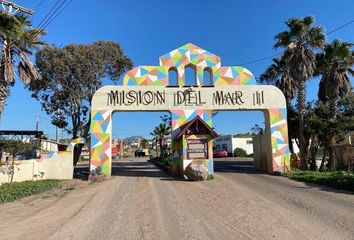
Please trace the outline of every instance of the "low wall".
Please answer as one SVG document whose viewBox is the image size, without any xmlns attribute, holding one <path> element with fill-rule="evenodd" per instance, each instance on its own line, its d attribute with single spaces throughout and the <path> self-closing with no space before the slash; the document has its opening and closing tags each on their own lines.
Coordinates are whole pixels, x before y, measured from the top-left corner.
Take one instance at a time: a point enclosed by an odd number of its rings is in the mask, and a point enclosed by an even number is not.
<svg viewBox="0 0 354 240">
<path fill-rule="evenodd" d="M 15 163 L 14 182 L 18 182 L 30 180 L 53 179 L 73 179 L 73 159 L 71 150 L 66 152 L 53 152 L 47 155 L 43 156 L 39 159 L 21 160 L 16 160 Z M 10 181 L 10 179 L 8 175 L 2 171 L 0 171 L 0 184 L 6 183 Z M 7 166 L 1 166 L 0 169 L 6 170 Z"/>
<path fill-rule="evenodd" d="M 253 145 L 253 151 L 254 165 L 257 170 L 267 171 L 268 169 L 268 164 L 269 160 L 267 156 L 269 155 L 269 154 L 266 147 L 267 145 L 267 137 L 264 133 L 264 135 L 257 135 L 252 137 Z"/>
<path fill-rule="evenodd" d="M 337 144 L 333 146 L 334 152 L 334 168 L 344 169 L 343 168 L 353 169 L 354 163 L 354 148 L 352 145 L 346 144 Z"/>
</svg>

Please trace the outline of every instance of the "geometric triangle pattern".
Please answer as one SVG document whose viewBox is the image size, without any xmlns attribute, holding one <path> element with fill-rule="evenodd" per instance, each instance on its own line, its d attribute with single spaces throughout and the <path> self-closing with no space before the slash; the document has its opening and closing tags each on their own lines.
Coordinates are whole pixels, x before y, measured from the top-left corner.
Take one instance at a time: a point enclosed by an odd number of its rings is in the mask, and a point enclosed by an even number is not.
<svg viewBox="0 0 354 240">
<path fill-rule="evenodd" d="M 286 109 L 280 109 L 268 109 L 270 121 L 271 129 L 271 137 L 272 155 L 273 171 L 276 172 L 281 172 L 279 173 L 290 171 L 290 154 L 288 144 L 288 132 L 287 119 Z"/>
<path fill-rule="evenodd" d="M 188 43 L 164 55 L 159 58 L 159 66 L 142 66 L 136 67 L 127 72 L 123 80 L 123 86 L 169 86 L 169 81 L 168 76 L 171 69 L 177 72 L 178 84 L 180 86 L 185 86 L 185 70 L 186 66 L 192 66 L 196 72 L 196 80 L 199 85 L 209 85 L 210 80 L 204 81 L 204 72 L 208 70 L 215 86 L 238 85 L 257 85 L 256 81 L 252 73 L 244 67 L 234 66 L 221 66 L 221 61 L 220 57 L 205 50 L 191 43 Z"/>
<path fill-rule="evenodd" d="M 111 176 L 111 133 L 112 129 L 111 124 L 111 111 L 105 110 L 91 110 L 91 124 L 90 128 L 91 134 L 90 148 L 91 153 L 90 164 L 90 171 L 93 171 L 100 167 L 103 174 L 107 176 Z"/>
</svg>

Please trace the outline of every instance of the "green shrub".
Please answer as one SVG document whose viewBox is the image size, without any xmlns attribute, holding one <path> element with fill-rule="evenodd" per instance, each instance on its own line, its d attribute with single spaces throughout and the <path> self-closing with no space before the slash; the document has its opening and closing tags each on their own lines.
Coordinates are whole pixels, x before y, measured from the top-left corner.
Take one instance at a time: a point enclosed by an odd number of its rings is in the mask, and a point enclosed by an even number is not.
<svg viewBox="0 0 354 240">
<path fill-rule="evenodd" d="M 15 182 L 10 185 L 8 182 L 0 186 L 0 204 L 20 199 L 29 196 L 41 193 L 49 190 L 53 188 L 58 186 L 60 181 L 58 180 L 41 180 L 37 181 L 33 181 Z"/>
<path fill-rule="evenodd" d="M 209 174 L 207 178 L 207 180 L 213 180 L 214 179 L 214 175 L 210 174 Z"/>
<path fill-rule="evenodd" d="M 330 187 L 352 191 L 354 191 L 354 173 L 346 171 L 326 172 L 303 171 L 291 171 L 293 172 L 284 173 L 283 175 L 292 179 L 301 181 L 314 183 Z"/>
<path fill-rule="evenodd" d="M 244 149 L 240 148 L 236 148 L 234 151 L 234 157 L 248 157 L 248 155 L 246 151 Z"/>
<path fill-rule="evenodd" d="M 158 157 L 152 158 L 152 159 L 166 166 L 170 166 L 170 162 L 172 157 L 171 155 L 163 155 Z"/>
</svg>

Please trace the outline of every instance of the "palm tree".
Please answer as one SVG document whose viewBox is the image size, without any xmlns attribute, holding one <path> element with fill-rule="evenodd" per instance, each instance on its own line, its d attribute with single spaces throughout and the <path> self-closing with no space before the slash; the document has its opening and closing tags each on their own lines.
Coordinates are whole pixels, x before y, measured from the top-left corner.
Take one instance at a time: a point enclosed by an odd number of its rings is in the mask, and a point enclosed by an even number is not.
<svg viewBox="0 0 354 240">
<path fill-rule="evenodd" d="M 325 36 L 321 28 L 322 27 L 313 26 L 313 17 L 309 16 L 304 18 L 292 18 L 285 22 L 289 30 L 280 33 L 275 36 L 276 42 L 273 48 L 285 47 L 285 52 L 289 57 L 289 64 L 290 76 L 296 81 L 298 93 L 297 96 L 297 106 L 299 114 L 299 133 L 301 169 L 306 170 L 308 167 L 306 157 L 304 137 L 304 120 L 306 97 L 306 88 L 305 83 L 313 74 L 315 70 L 315 50 L 324 46 L 325 42 Z"/>
<path fill-rule="evenodd" d="M 286 100 L 287 110 L 287 119 L 290 119 L 289 111 L 291 110 L 291 100 L 294 99 L 297 93 L 297 86 L 295 81 L 290 74 L 290 70 L 288 62 L 289 61 L 289 57 L 283 54 L 280 58 L 276 58 L 272 59 L 274 63 L 269 67 L 268 67 L 264 73 L 260 75 L 260 81 L 275 85 L 282 91 L 284 95 Z M 292 141 L 290 136 L 289 147 L 291 153 L 294 153 Z"/>
<path fill-rule="evenodd" d="M 142 139 L 141 144 L 142 148 L 144 149 L 149 148 L 149 144 L 148 140 L 144 139 Z"/>
<path fill-rule="evenodd" d="M 165 153 L 165 144 L 166 136 L 170 134 L 170 127 L 168 127 L 165 123 L 161 123 L 156 127 L 155 128 L 152 133 L 149 134 L 153 135 L 155 140 L 159 143 L 160 151 L 160 156 L 164 155 Z"/>
<path fill-rule="evenodd" d="M 9 89 L 14 84 L 16 72 L 14 68 L 17 68 L 17 76 L 27 85 L 32 80 L 36 80 L 40 79 L 40 75 L 31 61 L 28 56 L 32 55 L 33 51 L 43 44 L 43 42 L 39 40 L 40 36 L 44 35 L 45 33 L 43 29 L 32 28 L 32 25 L 27 16 L 20 14 L 13 15 L 0 11 L 0 45 L 1 49 L 0 60 L 0 115 L 3 111 L 6 99 L 10 93 Z"/>
<path fill-rule="evenodd" d="M 291 105 L 291 100 L 294 99 L 297 93 L 297 86 L 295 81 L 290 74 L 290 70 L 288 62 L 289 60 L 287 56 L 283 54 L 280 58 L 276 58 L 272 59 L 273 63 L 264 73 L 260 75 L 260 80 L 261 82 L 265 82 L 269 84 L 273 84 L 279 88 L 283 93 L 285 97 L 287 106 L 289 109 Z"/>
<path fill-rule="evenodd" d="M 321 101 L 325 103 L 329 103 L 331 109 L 333 114 L 333 118 L 336 118 L 338 114 L 338 102 L 339 98 L 345 97 L 351 90 L 351 82 L 348 74 L 354 75 L 354 71 L 351 68 L 354 63 L 354 52 L 352 51 L 353 43 L 347 42 L 342 42 L 337 39 L 330 44 L 326 45 L 323 52 L 316 55 L 316 62 L 317 64 L 316 75 L 322 75 L 320 82 L 318 96 Z"/>
</svg>

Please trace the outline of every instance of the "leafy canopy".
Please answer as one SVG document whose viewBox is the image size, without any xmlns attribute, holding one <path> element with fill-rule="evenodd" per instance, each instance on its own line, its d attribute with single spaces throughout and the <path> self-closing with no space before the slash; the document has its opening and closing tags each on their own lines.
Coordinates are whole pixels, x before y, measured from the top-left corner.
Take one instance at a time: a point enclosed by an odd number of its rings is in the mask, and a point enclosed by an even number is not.
<svg viewBox="0 0 354 240">
<path fill-rule="evenodd" d="M 116 84 L 123 73 L 132 67 L 132 62 L 124 53 L 119 44 L 115 42 L 105 41 L 98 41 L 91 44 L 69 45 L 62 48 L 48 45 L 36 53 L 36 64 L 42 77 L 42 81 L 31 82 L 29 89 L 33 92 L 32 96 L 40 101 L 42 108 L 52 117 L 52 123 L 60 128 L 64 128 L 76 138 L 79 134 L 85 137 L 88 133 L 89 122 L 86 124 L 90 107 L 90 102 L 96 90 L 102 86 L 105 79 L 110 79 Z M 69 128 L 69 122 L 71 122 L 71 126 Z"/>
</svg>

